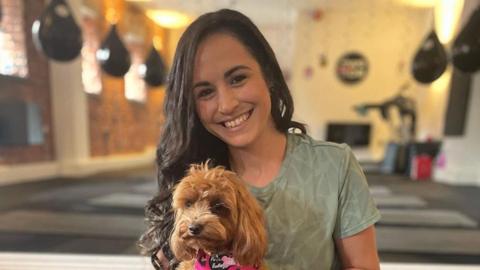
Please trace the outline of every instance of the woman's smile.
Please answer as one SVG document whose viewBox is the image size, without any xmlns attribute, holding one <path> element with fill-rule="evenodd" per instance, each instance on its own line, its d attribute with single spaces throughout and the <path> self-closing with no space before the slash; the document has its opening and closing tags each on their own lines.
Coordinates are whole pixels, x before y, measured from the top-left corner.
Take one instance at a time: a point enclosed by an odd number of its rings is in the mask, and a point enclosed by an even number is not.
<svg viewBox="0 0 480 270">
<path fill-rule="evenodd" d="M 227 128 L 231 130 L 232 130 L 241 126 L 249 119 L 253 111 L 253 109 L 249 111 L 240 115 L 241 116 L 236 117 L 231 120 L 229 120 L 222 122 L 222 125 Z"/>
</svg>

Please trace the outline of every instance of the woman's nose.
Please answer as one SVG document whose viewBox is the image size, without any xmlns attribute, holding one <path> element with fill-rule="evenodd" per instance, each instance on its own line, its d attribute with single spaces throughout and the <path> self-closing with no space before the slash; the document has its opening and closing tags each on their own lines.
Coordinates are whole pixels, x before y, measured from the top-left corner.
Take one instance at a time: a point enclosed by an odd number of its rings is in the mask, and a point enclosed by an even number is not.
<svg viewBox="0 0 480 270">
<path fill-rule="evenodd" d="M 223 89 L 219 89 L 218 94 L 219 92 L 218 105 L 218 111 L 223 114 L 227 115 L 235 111 L 236 107 L 240 104 L 235 94 L 232 89 L 224 88 Z"/>
</svg>

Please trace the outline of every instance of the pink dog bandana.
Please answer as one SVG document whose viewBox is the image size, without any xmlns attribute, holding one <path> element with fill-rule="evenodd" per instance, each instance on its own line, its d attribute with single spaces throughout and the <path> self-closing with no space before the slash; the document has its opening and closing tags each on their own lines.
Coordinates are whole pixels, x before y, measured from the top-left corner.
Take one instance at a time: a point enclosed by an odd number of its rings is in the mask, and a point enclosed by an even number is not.
<svg viewBox="0 0 480 270">
<path fill-rule="evenodd" d="M 211 256 L 200 250 L 198 253 L 197 258 L 195 262 L 195 270 L 257 270 L 257 267 L 247 266 L 241 266 L 237 264 L 235 260 L 231 257 L 226 255 L 216 254 Z"/>
</svg>

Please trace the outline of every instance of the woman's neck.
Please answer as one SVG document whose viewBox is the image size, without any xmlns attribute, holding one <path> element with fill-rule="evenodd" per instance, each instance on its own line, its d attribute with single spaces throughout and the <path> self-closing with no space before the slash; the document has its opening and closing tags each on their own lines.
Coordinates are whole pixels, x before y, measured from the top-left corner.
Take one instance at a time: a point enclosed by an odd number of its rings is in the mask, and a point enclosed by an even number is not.
<svg viewBox="0 0 480 270">
<path fill-rule="evenodd" d="M 255 143 L 244 148 L 237 148 L 229 147 L 230 161 L 231 168 L 239 175 L 241 179 L 250 185 L 257 187 L 264 187 L 274 180 L 279 171 L 286 152 L 287 138 L 285 134 L 276 130 L 267 136 L 262 136 L 255 141 Z"/>
</svg>

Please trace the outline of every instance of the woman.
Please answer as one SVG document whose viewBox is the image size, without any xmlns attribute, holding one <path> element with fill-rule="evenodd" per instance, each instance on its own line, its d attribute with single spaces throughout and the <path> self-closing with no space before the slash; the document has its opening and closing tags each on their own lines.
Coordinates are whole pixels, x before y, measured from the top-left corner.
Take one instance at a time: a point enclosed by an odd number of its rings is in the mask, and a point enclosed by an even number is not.
<svg viewBox="0 0 480 270">
<path fill-rule="evenodd" d="M 171 189 L 184 174 L 189 164 L 203 162 L 209 159 L 234 171 L 241 177 L 264 207 L 269 235 L 269 251 L 266 258 L 269 269 L 378 269 L 379 265 L 375 242 L 375 233 L 373 225 L 380 217 L 370 196 L 365 178 L 356 160 L 347 146 L 316 141 L 307 136 L 304 125 L 292 120 L 293 104 L 291 96 L 273 52 L 265 39 L 255 25 L 241 13 L 230 10 L 221 10 L 203 15 L 190 25 L 180 39 L 174 59 L 165 101 L 166 122 L 157 153 L 159 187 L 161 195 L 148 206 L 147 211 L 154 228 L 143 236 L 140 242 L 153 256 L 154 264 L 162 264 L 165 269 L 169 258 L 172 267 L 173 260 L 168 245 L 168 239 L 172 226 L 173 217 L 170 209 Z"/>
</svg>

